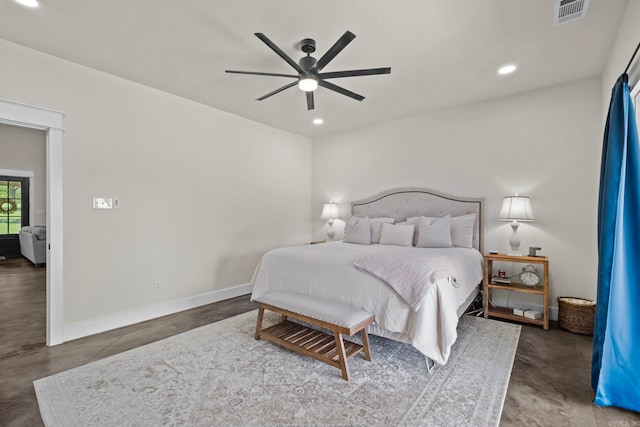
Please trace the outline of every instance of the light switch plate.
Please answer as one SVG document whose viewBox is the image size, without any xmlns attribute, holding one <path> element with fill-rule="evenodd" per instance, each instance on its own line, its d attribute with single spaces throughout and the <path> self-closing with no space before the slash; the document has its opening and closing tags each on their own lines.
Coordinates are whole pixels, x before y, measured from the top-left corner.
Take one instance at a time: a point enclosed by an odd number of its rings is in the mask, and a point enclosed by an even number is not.
<svg viewBox="0 0 640 427">
<path fill-rule="evenodd" d="M 106 198 L 94 197 L 93 200 L 93 209 L 113 209 L 113 199 L 111 198 Z"/>
</svg>

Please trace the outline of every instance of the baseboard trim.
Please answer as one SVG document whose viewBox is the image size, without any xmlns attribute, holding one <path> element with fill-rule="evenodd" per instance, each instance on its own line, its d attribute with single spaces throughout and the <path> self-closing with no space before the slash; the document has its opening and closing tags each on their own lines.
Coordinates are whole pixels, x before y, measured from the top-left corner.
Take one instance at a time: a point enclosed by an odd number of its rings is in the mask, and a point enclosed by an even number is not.
<svg viewBox="0 0 640 427">
<path fill-rule="evenodd" d="M 244 284 L 237 286 L 221 290 L 213 291 L 198 295 L 151 305 L 128 311 L 118 313 L 84 321 L 64 325 L 63 334 L 63 341 L 65 342 L 123 327 L 164 316 L 209 304 L 244 295 L 248 294 L 252 292 L 252 284 Z"/>
</svg>

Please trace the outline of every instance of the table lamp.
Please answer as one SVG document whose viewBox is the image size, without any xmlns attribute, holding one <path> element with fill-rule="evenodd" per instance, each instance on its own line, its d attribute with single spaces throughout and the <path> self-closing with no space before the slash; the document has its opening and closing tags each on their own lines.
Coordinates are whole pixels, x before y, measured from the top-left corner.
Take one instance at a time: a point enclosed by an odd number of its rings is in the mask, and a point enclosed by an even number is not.
<svg viewBox="0 0 640 427">
<path fill-rule="evenodd" d="M 504 198 L 501 210 L 499 215 L 499 219 L 505 221 L 513 221 L 510 223 L 513 232 L 509 240 L 510 248 L 508 255 L 515 256 L 522 256 L 522 254 L 519 250 L 520 243 L 520 239 L 517 234 L 517 230 L 519 225 L 519 221 L 528 221 L 530 222 L 535 220 L 532 210 L 529 196 L 518 196 L 517 194 L 514 196 L 509 196 Z"/>
<path fill-rule="evenodd" d="M 333 240 L 335 236 L 335 232 L 332 227 L 334 222 L 334 219 L 338 217 L 337 205 L 331 201 L 323 205 L 323 209 L 321 215 L 321 219 L 328 219 L 329 228 L 327 233 L 327 237 L 331 240 Z"/>
</svg>

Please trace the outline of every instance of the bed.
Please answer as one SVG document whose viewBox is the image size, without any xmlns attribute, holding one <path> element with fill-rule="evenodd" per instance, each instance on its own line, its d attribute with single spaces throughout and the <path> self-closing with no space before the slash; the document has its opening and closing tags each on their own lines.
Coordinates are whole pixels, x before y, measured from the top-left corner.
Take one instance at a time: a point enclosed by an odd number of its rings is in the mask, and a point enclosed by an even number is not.
<svg viewBox="0 0 640 427">
<path fill-rule="evenodd" d="M 440 218 L 450 215 L 454 218 L 474 216 L 468 247 L 433 248 L 382 244 L 358 244 L 335 241 L 319 244 L 280 248 L 265 253 L 254 274 L 252 299 L 257 299 L 269 292 L 282 291 L 292 292 L 367 310 L 375 316 L 375 322 L 367 328 L 370 333 L 410 344 L 426 356 L 429 365 L 446 363 L 457 336 L 456 330 L 458 319 L 477 295 L 483 273 L 484 199 L 456 197 L 424 188 L 400 188 L 386 191 L 351 203 L 350 214 L 358 218 L 393 218 L 396 224 L 421 217 Z M 433 277 L 432 282 L 421 295 L 419 304 L 410 304 L 403 294 L 390 286 L 388 282 L 360 268 L 362 260 L 379 260 L 389 258 L 428 260 L 442 260 L 444 267 L 439 269 L 449 273 Z"/>
</svg>

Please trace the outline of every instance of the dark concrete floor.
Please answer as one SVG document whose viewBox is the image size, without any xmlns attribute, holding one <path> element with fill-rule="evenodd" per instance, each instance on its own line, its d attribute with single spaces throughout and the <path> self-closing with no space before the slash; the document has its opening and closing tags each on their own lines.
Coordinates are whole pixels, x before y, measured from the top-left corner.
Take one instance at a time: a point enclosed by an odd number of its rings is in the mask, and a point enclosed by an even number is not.
<svg viewBox="0 0 640 427">
<path fill-rule="evenodd" d="M 597 407 L 592 403 L 595 396 L 590 384 L 592 343 L 592 337 L 573 334 L 557 328 L 557 322 L 551 322 L 550 330 L 545 331 L 533 325 L 523 325 L 500 424 L 502 426 L 588 426 L 611 427 L 640 427 L 640 414 L 613 407 Z"/>
<path fill-rule="evenodd" d="M 53 347 L 45 347 L 44 268 L 35 269 L 25 259 L 0 260 L 0 373 L 0 426 L 42 426 L 32 381 L 65 370 L 69 369 L 251 310 L 256 309 L 247 296 L 228 300 L 77 340 Z M 560 331 L 554 323 L 550 331 L 543 331 L 540 327 L 523 326 L 500 425 L 505 426 L 569 426 L 640 427 L 640 414 L 613 408 L 598 408 L 592 404 L 593 393 L 589 385 L 591 338 Z M 482 361 L 478 360 L 478 368 L 482 370 Z"/>
</svg>

